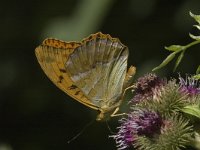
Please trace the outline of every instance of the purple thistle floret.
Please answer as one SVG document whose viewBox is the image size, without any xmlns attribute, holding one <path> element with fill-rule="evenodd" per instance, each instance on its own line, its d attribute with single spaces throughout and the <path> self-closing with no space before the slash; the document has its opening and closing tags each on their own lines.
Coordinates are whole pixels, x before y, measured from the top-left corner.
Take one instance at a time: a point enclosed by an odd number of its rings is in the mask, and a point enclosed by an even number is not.
<svg viewBox="0 0 200 150">
<path fill-rule="evenodd" d="M 200 94 L 200 90 L 199 81 L 189 76 L 187 76 L 185 80 L 180 76 L 179 77 L 180 91 L 185 94 L 188 94 L 188 96 L 195 96 Z"/>
<path fill-rule="evenodd" d="M 134 143 L 137 139 L 137 137 L 141 135 L 149 137 L 153 137 L 153 135 L 159 132 L 162 124 L 162 120 L 160 116 L 155 112 L 146 110 L 136 110 L 129 114 L 128 113 L 128 118 L 124 118 L 120 120 L 121 126 L 117 128 L 119 129 L 118 134 L 110 136 L 113 137 L 116 141 L 116 145 L 117 143 L 118 150 L 121 150 L 129 147 L 132 145 L 134 145 Z"/>
<path fill-rule="evenodd" d="M 165 84 L 167 83 L 166 80 L 164 80 L 155 75 L 155 74 L 150 73 L 148 74 L 143 77 L 138 78 L 138 79 L 136 83 L 136 87 L 134 91 L 135 93 L 135 95 L 132 100 L 133 103 L 138 103 L 144 100 L 152 98 L 159 97 L 160 93 L 160 91 Z"/>
<path fill-rule="evenodd" d="M 138 135 L 145 135 L 150 137 L 151 136 L 159 131 L 160 128 L 162 123 L 161 117 L 158 114 L 158 113 L 151 111 L 145 111 L 139 110 L 138 113 L 134 114 L 134 119 L 137 124 L 138 128 L 137 127 Z"/>
<path fill-rule="evenodd" d="M 130 147 L 133 143 L 135 141 L 135 137 L 134 137 L 136 133 L 133 132 L 135 132 L 134 125 L 135 127 L 135 122 L 131 121 L 130 117 L 129 115 L 128 119 L 124 118 L 119 121 L 121 124 L 121 126 L 116 129 L 119 129 L 118 133 L 115 135 L 109 136 L 114 138 L 116 142 L 118 150 L 120 150 Z"/>
</svg>

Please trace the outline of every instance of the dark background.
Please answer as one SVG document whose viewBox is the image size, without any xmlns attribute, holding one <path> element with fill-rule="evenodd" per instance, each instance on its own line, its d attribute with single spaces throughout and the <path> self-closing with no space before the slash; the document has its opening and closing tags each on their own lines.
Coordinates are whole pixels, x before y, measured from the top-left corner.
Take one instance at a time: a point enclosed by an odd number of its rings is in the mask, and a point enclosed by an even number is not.
<svg viewBox="0 0 200 150">
<path fill-rule="evenodd" d="M 137 68 L 137 77 L 152 70 L 156 66 L 169 54 L 163 47 L 173 44 L 186 44 L 192 41 L 189 37 L 187 33 L 200 34 L 192 25 L 196 23 L 189 15 L 190 10 L 195 14 L 200 14 L 200 0 L 56 0 L 28 0 L 8 1 L 1 1 L 0 10 L 1 17 L 0 22 L 0 117 L 0 150 L 51 150 L 84 149 L 109 150 L 116 149 L 114 140 L 108 137 L 111 133 L 105 123 L 94 122 L 75 140 L 68 145 L 67 141 L 81 131 L 87 124 L 96 118 L 96 112 L 71 99 L 50 82 L 41 69 L 35 57 L 34 50 L 45 38 L 50 37 L 58 38 L 64 40 L 80 40 L 92 33 L 99 31 L 110 34 L 114 37 L 118 37 L 130 49 L 129 65 L 134 64 Z M 199 46 L 197 45 L 188 50 L 177 72 L 186 73 L 194 73 L 199 63 Z M 157 72 L 162 76 L 177 76 L 177 73 L 172 73 L 174 61 L 165 68 Z M 114 118 L 109 121 L 109 125 L 113 131 L 117 125 L 117 118 Z"/>
</svg>

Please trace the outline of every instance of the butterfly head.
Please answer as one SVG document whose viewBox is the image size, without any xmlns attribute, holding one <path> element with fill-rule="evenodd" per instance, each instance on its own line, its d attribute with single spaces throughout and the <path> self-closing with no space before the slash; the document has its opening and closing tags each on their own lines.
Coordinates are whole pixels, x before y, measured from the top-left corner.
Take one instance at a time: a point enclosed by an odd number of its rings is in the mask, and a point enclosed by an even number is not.
<svg viewBox="0 0 200 150">
<path fill-rule="evenodd" d="M 99 121 L 106 121 L 110 119 L 114 114 L 115 116 L 115 114 L 119 109 L 119 105 L 120 107 L 121 100 L 116 103 L 110 106 L 108 106 L 106 105 L 101 108 L 100 112 L 97 116 L 96 120 Z"/>
<path fill-rule="evenodd" d="M 109 112 L 105 112 L 101 111 L 97 116 L 96 120 L 101 122 L 109 120 L 111 116 L 110 117 L 111 113 Z"/>
</svg>

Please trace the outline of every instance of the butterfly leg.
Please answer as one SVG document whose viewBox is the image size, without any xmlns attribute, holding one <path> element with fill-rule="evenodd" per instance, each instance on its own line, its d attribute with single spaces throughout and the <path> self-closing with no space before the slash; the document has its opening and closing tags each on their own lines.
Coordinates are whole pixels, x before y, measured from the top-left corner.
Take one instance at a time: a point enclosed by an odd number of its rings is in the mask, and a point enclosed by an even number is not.
<svg viewBox="0 0 200 150">
<path fill-rule="evenodd" d="M 125 89 L 122 96 L 122 100 L 123 100 L 125 95 L 127 91 L 127 90 L 132 89 L 133 89 L 137 86 L 133 85 L 131 86 L 130 86 L 126 88 Z"/>
<path fill-rule="evenodd" d="M 119 107 L 117 107 L 113 113 L 112 112 L 111 117 L 122 116 L 122 115 L 126 115 L 126 113 L 123 113 L 117 114 L 118 110 L 119 112 Z"/>
<path fill-rule="evenodd" d="M 131 80 L 134 75 L 135 75 L 136 71 L 136 67 L 132 66 L 131 65 L 126 74 L 125 80 L 124 87 L 125 88 L 123 92 L 122 99 L 123 101 L 126 91 L 132 88 L 133 90 L 135 87 L 135 85 L 130 86 Z"/>
</svg>

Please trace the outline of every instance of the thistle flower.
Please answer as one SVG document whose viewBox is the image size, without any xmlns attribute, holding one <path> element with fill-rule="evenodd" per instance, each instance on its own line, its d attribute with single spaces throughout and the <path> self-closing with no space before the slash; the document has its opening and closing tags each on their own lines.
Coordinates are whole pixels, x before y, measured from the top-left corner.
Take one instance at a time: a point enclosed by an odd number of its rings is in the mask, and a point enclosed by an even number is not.
<svg viewBox="0 0 200 150">
<path fill-rule="evenodd" d="M 185 146 L 188 146 L 193 133 L 192 127 L 189 119 L 184 117 L 180 111 L 184 107 L 186 106 L 187 95 L 195 95 L 200 94 L 200 89 L 197 81 L 193 79 L 188 78 L 184 80 L 180 77 L 180 84 L 174 79 L 169 80 L 169 81 L 161 79 L 154 74 L 148 74 L 143 77 L 139 78 L 136 82 L 135 95 L 132 100 L 133 104 L 131 106 L 131 112 L 129 112 L 128 117 L 124 118 L 119 121 L 121 125 L 118 127 L 118 131 L 115 135 L 109 136 L 115 139 L 118 150 L 122 150 L 131 147 L 131 146 L 135 149 L 141 149 L 145 150 L 154 149 L 172 149 L 177 150 L 183 148 L 188 148 Z M 190 97 L 189 97 L 189 99 L 195 99 Z M 139 103 L 136 105 L 133 103 Z"/>
<path fill-rule="evenodd" d="M 136 103 L 138 103 L 144 100 L 149 99 L 155 98 L 155 99 L 159 97 L 160 93 L 160 91 L 162 88 L 166 83 L 166 81 L 160 78 L 154 74 L 150 73 L 148 74 L 143 77 L 138 78 L 138 80 L 136 82 L 136 87 L 134 91 L 135 93 L 135 95 L 131 101 L 131 102 Z"/>
<path fill-rule="evenodd" d="M 179 76 L 180 92 L 182 92 L 184 94 L 188 94 L 189 97 L 195 96 L 199 94 L 200 94 L 200 86 L 199 81 L 189 76 L 187 76 L 185 80 L 180 76 Z"/>
<path fill-rule="evenodd" d="M 162 120 L 160 116 L 156 112 L 152 111 L 144 110 L 140 110 L 138 109 L 128 114 L 128 118 L 124 118 L 120 120 L 121 126 L 117 128 L 120 129 L 116 135 L 109 136 L 112 137 L 116 140 L 116 143 L 119 150 L 121 150 L 129 147 L 135 143 L 137 139 L 138 136 L 142 135 L 150 137 L 152 136 L 159 131 L 162 123 Z"/>
</svg>

